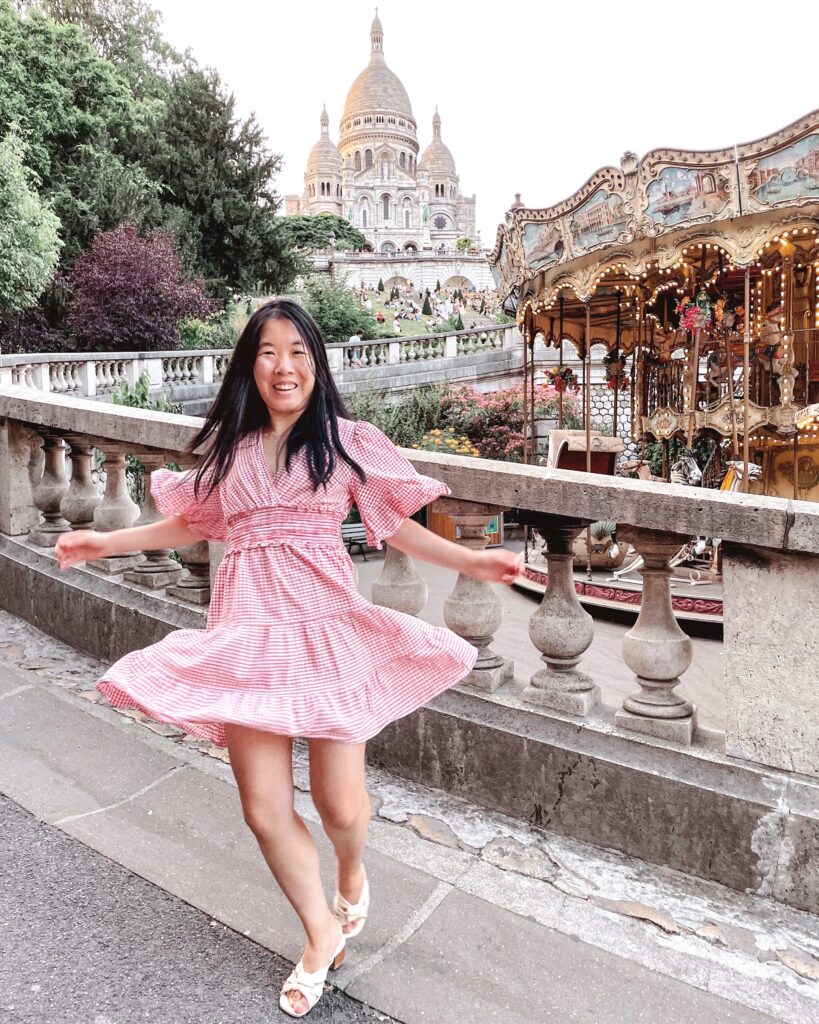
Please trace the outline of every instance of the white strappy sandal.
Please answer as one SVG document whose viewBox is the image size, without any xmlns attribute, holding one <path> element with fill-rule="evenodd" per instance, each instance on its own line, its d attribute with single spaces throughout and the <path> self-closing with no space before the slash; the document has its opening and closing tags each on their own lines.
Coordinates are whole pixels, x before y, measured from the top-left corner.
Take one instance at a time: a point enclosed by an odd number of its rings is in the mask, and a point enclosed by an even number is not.
<svg viewBox="0 0 819 1024">
<path fill-rule="evenodd" d="M 330 970 L 336 970 L 344 960 L 346 953 L 345 945 L 347 937 L 343 934 L 332 960 L 328 966 L 310 974 L 304 970 L 303 961 L 300 960 L 283 985 L 281 992 L 279 1005 L 281 1010 L 290 1016 L 296 1018 L 304 1017 L 312 1010 L 323 994 L 327 975 Z M 302 1013 L 297 1013 L 286 995 L 297 990 L 307 1002 L 308 1008 Z"/>
<path fill-rule="evenodd" d="M 333 903 L 333 910 L 337 919 L 341 924 L 343 928 L 355 922 L 354 926 L 350 931 L 344 932 L 344 937 L 349 940 L 359 935 L 364 927 L 369 909 L 370 896 L 368 879 L 365 872 L 365 879 L 361 894 L 357 903 L 353 904 L 344 898 L 339 891 L 336 891 Z"/>
</svg>

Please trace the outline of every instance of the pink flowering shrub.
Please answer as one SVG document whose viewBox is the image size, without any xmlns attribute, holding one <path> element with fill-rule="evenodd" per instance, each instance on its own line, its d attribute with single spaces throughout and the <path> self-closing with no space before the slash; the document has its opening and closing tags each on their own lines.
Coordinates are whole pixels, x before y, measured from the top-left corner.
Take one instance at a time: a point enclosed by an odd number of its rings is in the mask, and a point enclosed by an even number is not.
<svg viewBox="0 0 819 1024">
<path fill-rule="evenodd" d="M 481 457 L 511 461 L 521 461 L 523 453 L 523 382 L 509 388 L 485 394 L 468 385 L 451 385 L 444 388 L 441 398 L 441 424 L 468 438 Z M 557 389 L 549 385 L 540 385 L 535 387 L 535 416 L 539 419 L 557 419 L 559 401 Z M 568 428 L 579 426 L 578 410 L 574 399 L 564 395 L 563 401 L 564 425 Z"/>
</svg>

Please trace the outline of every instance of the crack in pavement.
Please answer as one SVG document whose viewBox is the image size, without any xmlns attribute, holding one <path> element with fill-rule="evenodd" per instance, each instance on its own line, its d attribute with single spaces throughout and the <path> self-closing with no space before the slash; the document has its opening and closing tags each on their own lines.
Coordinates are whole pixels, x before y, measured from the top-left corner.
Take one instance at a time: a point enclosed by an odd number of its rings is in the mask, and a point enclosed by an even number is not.
<svg viewBox="0 0 819 1024">
<path fill-rule="evenodd" d="M 120 800 L 106 806 L 64 817 L 51 823 L 56 827 L 71 822 L 116 809 L 138 798 L 168 779 L 175 773 L 188 766 L 184 765 L 175 765 L 161 776 L 132 794 Z"/>
<path fill-rule="evenodd" d="M 0 696 L 0 701 L 1 701 L 20 694 L 29 690 L 34 689 L 34 684 L 28 684 L 26 685 L 22 685 L 5 693 Z"/>
<path fill-rule="evenodd" d="M 412 914 L 403 927 L 367 958 L 348 970 L 343 981 L 335 986 L 342 991 L 346 991 L 353 982 L 363 974 L 377 966 L 402 945 L 424 924 L 446 898 L 457 886 L 462 876 L 452 884 L 441 881 L 422 905 Z"/>
</svg>

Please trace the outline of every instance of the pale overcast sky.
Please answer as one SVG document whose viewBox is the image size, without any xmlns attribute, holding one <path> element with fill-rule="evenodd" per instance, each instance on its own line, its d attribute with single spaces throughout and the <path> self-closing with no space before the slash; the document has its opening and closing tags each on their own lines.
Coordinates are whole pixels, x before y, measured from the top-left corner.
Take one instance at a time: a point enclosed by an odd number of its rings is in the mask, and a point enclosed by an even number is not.
<svg viewBox="0 0 819 1024">
<path fill-rule="evenodd" d="M 719 148 L 753 140 L 776 131 L 819 106 L 819 83 L 816 69 L 819 5 L 815 0 L 790 0 L 772 4 L 718 0 L 666 3 L 637 0 L 570 2 L 556 7 L 508 0 L 504 3 L 384 0 L 380 6 L 386 62 L 406 87 L 418 126 L 421 149 L 429 143 L 436 103 L 442 118 L 442 137 L 454 155 L 463 193 L 477 196 L 477 219 L 483 245 L 492 247 L 497 226 L 518 190 L 527 206 L 547 206 L 569 197 L 598 167 L 618 163 L 625 149 L 642 155 L 651 148 Z M 165 36 L 179 48 L 189 47 L 200 62 L 214 66 L 235 94 L 242 113 L 255 112 L 274 150 L 284 155 L 284 170 L 277 180 L 280 193 L 302 192 L 305 158 L 318 137 L 320 109 L 325 102 L 335 143 L 347 90 L 368 61 L 374 5 L 361 0 L 266 3 L 255 0 L 151 0 L 164 16 Z"/>
</svg>

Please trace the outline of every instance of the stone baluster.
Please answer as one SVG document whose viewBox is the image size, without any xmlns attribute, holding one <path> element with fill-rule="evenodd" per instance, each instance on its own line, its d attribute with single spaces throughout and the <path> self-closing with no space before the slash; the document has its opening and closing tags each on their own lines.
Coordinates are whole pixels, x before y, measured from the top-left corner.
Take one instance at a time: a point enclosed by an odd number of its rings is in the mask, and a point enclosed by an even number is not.
<svg viewBox="0 0 819 1024">
<path fill-rule="evenodd" d="M 124 580 L 153 589 L 163 588 L 176 583 L 182 571 L 181 565 L 170 556 L 171 549 L 164 548 L 144 551 L 145 559 L 124 573 Z M 149 475 L 152 471 L 162 467 L 166 461 L 163 451 L 153 452 L 140 452 L 138 456 L 145 469 L 144 482 L 144 494 L 141 512 L 133 526 L 147 526 L 163 518 L 156 506 L 151 492 Z"/>
<path fill-rule="evenodd" d="M 371 601 L 376 605 L 390 608 L 411 615 L 418 615 L 426 604 L 428 595 L 427 585 L 415 569 L 410 556 L 385 542 L 385 556 L 381 571 L 371 586 Z"/>
<path fill-rule="evenodd" d="M 68 482 L 65 463 L 65 445 L 61 435 L 45 430 L 40 436 L 43 440 L 44 462 L 42 476 L 33 489 L 33 502 L 42 515 L 43 521 L 34 526 L 29 532 L 28 539 L 34 544 L 44 547 L 54 547 L 59 535 L 72 529 L 69 524 L 62 516 L 60 509 L 61 503 L 68 490 Z"/>
<path fill-rule="evenodd" d="M 478 649 L 478 658 L 474 668 L 462 682 L 491 693 L 504 683 L 513 679 L 513 663 L 493 651 L 490 645 L 502 621 L 503 612 L 501 602 L 490 584 L 459 573 L 454 589 L 444 604 L 444 619 L 447 626 Z M 487 542 L 485 528 L 494 516 L 500 515 L 502 510 L 498 506 L 440 497 L 432 506 L 434 510 L 450 516 L 461 531 L 457 543 L 474 550 L 483 550 Z"/>
<path fill-rule="evenodd" d="M 92 461 L 94 448 L 89 438 L 83 435 L 67 434 L 65 438 L 69 445 L 72 468 L 71 478 L 67 492 L 61 503 L 61 513 L 70 524 L 72 529 L 94 529 L 94 513 L 101 500 L 92 478 Z"/>
<path fill-rule="evenodd" d="M 522 695 L 524 700 L 577 716 L 587 715 L 600 701 L 600 689 L 588 675 L 577 670 L 576 666 L 593 640 L 593 620 L 580 604 L 574 585 L 573 568 L 573 543 L 587 523 L 579 520 L 528 513 L 523 520 L 542 534 L 547 544 L 548 585 L 541 603 L 530 619 L 529 635 L 546 666 L 534 674 Z"/>
<path fill-rule="evenodd" d="M 618 726 L 656 737 L 691 744 L 696 725 L 696 707 L 675 691 L 679 678 L 689 667 L 693 654 L 692 642 L 677 623 L 672 609 L 670 585 L 671 560 L 688 538 L 671 533 L 655 532 L 633 527 L 618 527 L 618 538 L 632 544 L 645 561 L 640 573 L 643 579 L 642 603 L 636 623 L 623 639 L 622 650 L 624 661 L 635 673 L 640 689 L 626 698 L 615 719 Z"/>
<path fill-rule="evenodd" d="M 126 476 L 126 458 L 127 448 L 115 443 L 101 442 L 96 446 L 104 452 L 105 489 L 101 500 L 94 511 L 94 527 L 102 533 L 131 527 L 139 514 L 139 508 L 131 499 L 128 490 Z M 87 564 L 98 570 L 110 574 L 119 573 L 136 565 L 141 559 L 141 552 L 133 551 L 93 560 Z"/>
<path fill-rule="evenodd" d="M 166 588 L 168 595 L 193 604 L 204 605 L 210 601 L 211 586 L 210 577 L 210 555 L 209 544 L 205 539 L 193 544 L 177 549 L 184 571 L 176 582 Z"/>
</svg>

